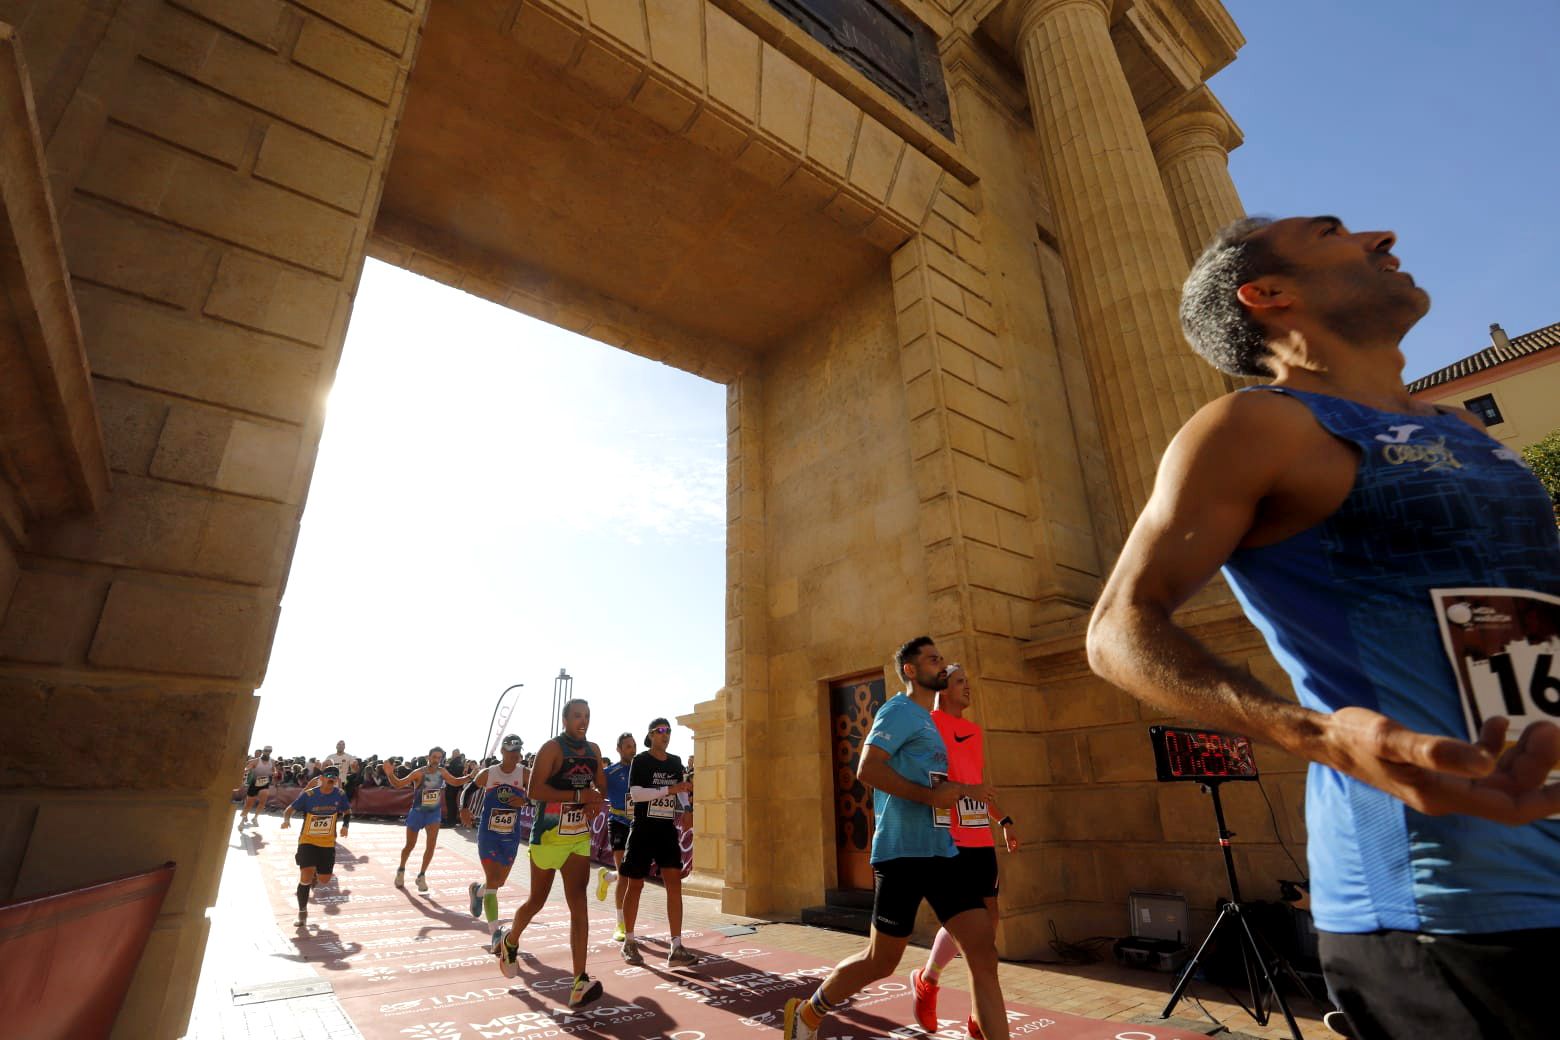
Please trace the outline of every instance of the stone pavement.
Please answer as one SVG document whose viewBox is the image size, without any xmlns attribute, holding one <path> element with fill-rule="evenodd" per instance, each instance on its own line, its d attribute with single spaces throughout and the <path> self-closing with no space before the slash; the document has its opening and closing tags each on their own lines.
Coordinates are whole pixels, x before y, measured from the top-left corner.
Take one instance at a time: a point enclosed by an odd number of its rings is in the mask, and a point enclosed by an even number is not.
<svg viewBox="0 0 1560 1040">
<path fill-rule="evenodd" d="M 343 962 L 313 955 L 311 946 L 298 944 L 266 886 L 275 887 L 296 842 L 296 830 L 281 832 L 275 816 L 232 838 L 189 1031 L 192 1040 L 360 1040 L 373 1023 L 352 1021 L 352 1013 L 362 1014 L 364 1000 L 321 991 L 335 973 L 338 982 L 361 984 Z M 1123 1023 L 1122 1036 L 1132 1040 L 1149 1034 L 1133 1031 L 1128 1023 L 1155 1023 L 1173 982 L 1170 976 L 1122 968 L 1108 962 L 1085 966 L 1003 964 L 1003 989 L 1011 1004 L 1033 1005 L 1057 1012 Z M 721 914 L 716 900 L 685 899 L 685 933 L 743 924 L 758 928 L 751 941 L 771 950 L 801 954 L 823 963 L 859 950 L 861 938 L 784 921 L 758 921 Z M 1275 1039 L 1291 1035 L 1279 1017 L 1260 1028 L 1218 986 L 1198 982 L 1176 1011 L 1182 1035 L 1243 1035 Z M 402 832 L 397 823 L 361 820 L 352 829 L 361 856 L 337 873 L 346 880 L 357 870 L 358 901 L 386 898 L 362 895 L 369 859 L 392 858 Z M 445 830 L 430 876 L 439 874 L 447 903 L 459 877 L 475 874 L 475 841 L 470 832 Z M 641 915 L 641 932 L 664 927 L 664 893 L 656 886 L 646 886 Z M 1298 1000 L 1294 1007 L 1306 1038 L 1329 1037 L 1319 1020 L 1320 1009 Z M 523 861 L 500 899 L 506 916 L 524 893 Z M 947 993 L 968 990 L 962 963 L 954 965 L 945 978 Z M 341 919 L 339 942 L 352 946 L 365 937 Z M 313 905 L 310 925 L 316 932 L 333 924 Z M 906 973 L 924 954 L 924 950 L 912 947 L 902 967 Z M 561 886 L 555 886 L 551 901 L 562 904 Z M 393 859 L 373 866 L 393 871 Z M 420 845 L 411 863 L 414 873 L 421 851 Z M 1215 1020 L 1231 1032 L 1217 1034 Z M 344 998 L 357 1012 L 344 1010 Z M 593 959 L 592 974 L 602 971 Z"/>
</svg>

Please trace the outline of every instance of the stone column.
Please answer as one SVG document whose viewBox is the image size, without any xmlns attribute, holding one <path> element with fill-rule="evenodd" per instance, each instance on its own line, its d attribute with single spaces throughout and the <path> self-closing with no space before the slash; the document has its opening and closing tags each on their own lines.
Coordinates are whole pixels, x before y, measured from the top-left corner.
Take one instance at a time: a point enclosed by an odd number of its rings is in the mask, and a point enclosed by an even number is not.
<svg viewBox="0 0 1560 1040">
<path fill-rule="evenodd" d="M 1151 489 L 1156 465 L 1171 436 L 1200 405 L 1225 391 L 1221 375 L 1194 355 L 1181 336 L 1177 314 L 1180 289 L 1189 266 L 1145 129 L 1111 39 L 1108 0 L 1029 0 L 1020 17 L 1017 40 L 1044 164 L 1061 230 L 1060 245 L 1093 383 L 1121 516 L 1128 524 L 1137 516 Z"/>
<path fill-rule="evenodd" d="M 693 833 L 694 843 L 693 870 L 683 883 L 683 891 L 709 898 L 721 899 L 725 881 L 727 796 L 725 786 L 725 689 L 714 698 L 697 704 L 693 712 L 676 717 L 679 723 L 694 731 L 694 762 Z"/>
<path fill-rule="evenodd" d="M 1244 215 L 1244 209 L 1228 169 L 1228 152 L 1242 142 L 1241 132 L 1205 85 L 1192 92 L 1149 122 L 1148 134 L 1188 261 L 1195 260 L 1217 231 Z"/>
</svg>

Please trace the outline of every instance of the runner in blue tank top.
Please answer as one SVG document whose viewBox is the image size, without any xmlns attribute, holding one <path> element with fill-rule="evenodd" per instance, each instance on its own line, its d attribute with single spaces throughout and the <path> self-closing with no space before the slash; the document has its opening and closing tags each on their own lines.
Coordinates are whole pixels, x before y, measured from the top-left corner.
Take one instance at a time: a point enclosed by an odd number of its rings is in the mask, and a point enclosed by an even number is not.
<svg viewBox="0 0 1560 1040">
<path fill-rule="evenodd" d="M 430 890 L 425 876 L 436 849 L 442 816 L 445 785 L 462 786 L 472 778 L 472 772 L 456 776 L 443 767 L 444 750 L 435 746 L 428 753 L 427 764 L 414 770 L 404 778 L 398 778 L 391 763 L 384 763 L 383 770 L 390 783 L 397 788 L 414 787 L 412 804 L 405 819 L 406 836 L 394 882 L 396 888 L 404 888 L 404 873 L 407 861 L 415 846 L 419 831 L 426 831 L 427 840 L 420 870 L 414 880 L 420 893 Z"/>
<path fill-rule="evenodd" d="M 1205 405 L 1176 436 L 1162 460 L 1158 481 L 1096 608 L 1087 648 L 1097 672 L 1162 710 L 1264 740 L 1311 760 L 1306 806 L 1313 907 L 1328 984 L 1361 1038 L 1553 1036 L 1547 998 L 1560 931 L 1560 821 L 1560 785 L 1550 776 L 1560 762 L 1560 672 L 1548 647 L 1560 644 L 1560 544 L 1549 499 L 1518 454 L 1492 439 L 1472 414 L 1415 400 L 1403 387 L 1400 339 L 1428 308 L 1429 298 L 1398 265 L 1390 232 L 1350 232 L 1334 217 L 1241 221 L 1222 231 L 1194 267 L 1183 296 L 1182 319 L 1190 343 L 1224 372 L 1272 380 Z M 1221 565 L 1243 607 L 1292 681 L 1299 705 L 1217 658 L 1170 617 Z M 1502 667 L 1514 681 L 1491 678 Z"/>
</svg>

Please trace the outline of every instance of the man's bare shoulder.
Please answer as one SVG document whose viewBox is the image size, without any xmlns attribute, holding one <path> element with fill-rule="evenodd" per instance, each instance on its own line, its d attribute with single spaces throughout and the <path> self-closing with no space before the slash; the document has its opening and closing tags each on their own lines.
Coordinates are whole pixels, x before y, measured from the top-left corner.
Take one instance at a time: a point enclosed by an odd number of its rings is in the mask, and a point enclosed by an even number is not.
<svg viewBox="0 0 1560 1040">
<path fill-rule="evenodd" d="M 1266 391 L 1245 391 L 1227 394 L 1204 405 L 1188 420 L 1172 441 L 1169 453 L 1182 467 L 1197 467 L 1201 465 L 1224 465 L 1230 461 L 1239 460 L 1265 468 L 1284 465 L 1327 435 L 1304 404 L 1288 394 Z"/>
</svg>

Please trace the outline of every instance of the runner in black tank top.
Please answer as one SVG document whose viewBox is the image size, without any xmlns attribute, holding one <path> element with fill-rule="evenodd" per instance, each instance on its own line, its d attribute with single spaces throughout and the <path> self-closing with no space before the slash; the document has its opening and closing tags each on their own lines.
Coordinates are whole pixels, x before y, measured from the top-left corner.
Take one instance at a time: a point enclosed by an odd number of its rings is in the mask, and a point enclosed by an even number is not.
<svg viewBox="0 0 1560 1040">
<path fill-rule="evenodd" d="M 579 1008 L 601 996 L 603 984 L 590 978 L 585 971 L 588 926 L 586 892 L 590 866 L 591 820 L 606 807 L 599 748 L 585 739 L 591 713 L 585 700 L 576 698 L 565 705 L 562 713 L 563 732 L 540 748 L 527 793 L 537 807 L 529 849 L 531 879 L 529 897 L 516 911 L 513 922 L 495 945 L 501 973 L 509 979 L 517 976 L 518 937 L 547 901 L 555 873 L 562 873 L 571 920 L 570 941 L 574 978 L 568 1002 L 570 1008 Z"/>
</svg>

